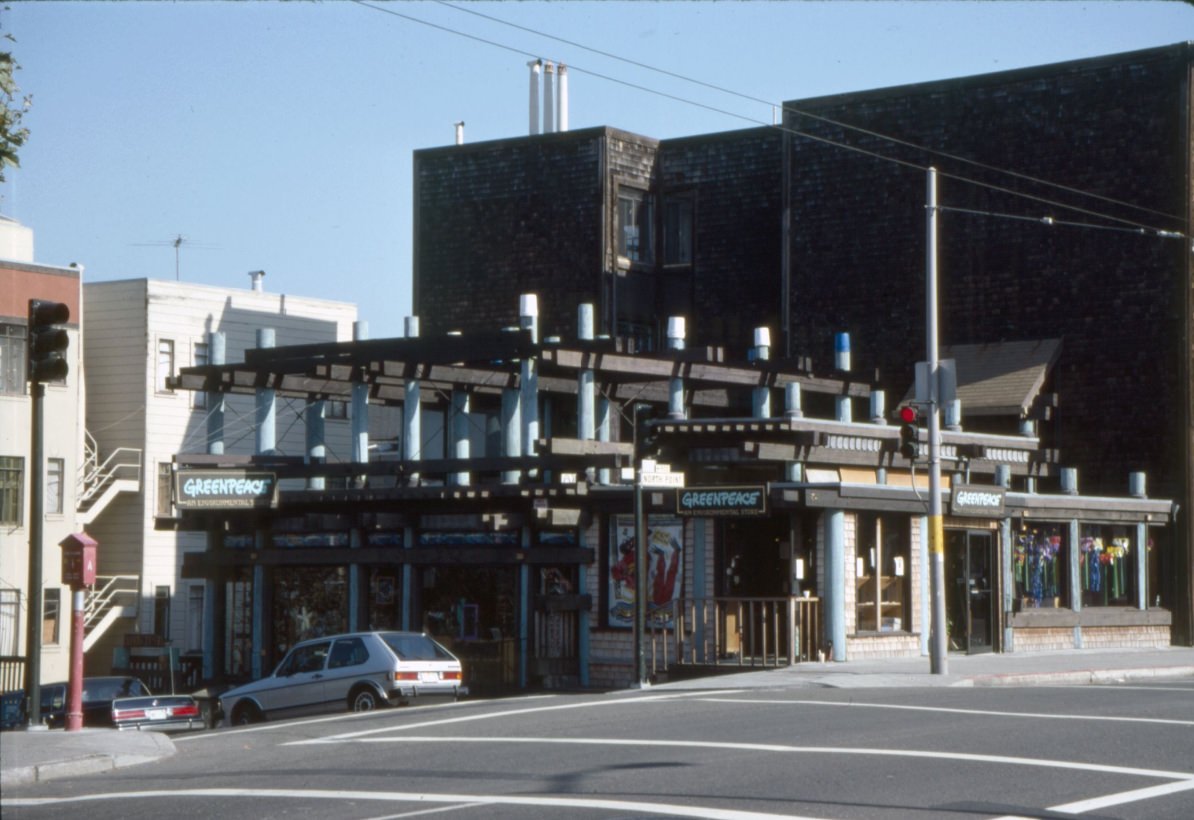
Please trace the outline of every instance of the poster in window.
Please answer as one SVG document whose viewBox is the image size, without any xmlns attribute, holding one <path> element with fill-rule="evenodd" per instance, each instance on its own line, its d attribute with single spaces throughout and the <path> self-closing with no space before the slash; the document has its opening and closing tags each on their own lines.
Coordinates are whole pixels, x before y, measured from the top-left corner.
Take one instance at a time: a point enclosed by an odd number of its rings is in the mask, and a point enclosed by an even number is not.
<svg viewBox="0 0 1194 820">
<path fill-rule="evenodd" d="M 681 596 L 683 583 L 683 522 L 677 518 L 651 518 L 647 524 L 647 628 L 671 627 L 673 618 L 672 603 Z M 633 516 L 618 516 L 615 521 L 615 531 L 610 543 L 607 613 L 610 627 L 633 627 L 635 613 L 635 544 Z"/>
</svg>

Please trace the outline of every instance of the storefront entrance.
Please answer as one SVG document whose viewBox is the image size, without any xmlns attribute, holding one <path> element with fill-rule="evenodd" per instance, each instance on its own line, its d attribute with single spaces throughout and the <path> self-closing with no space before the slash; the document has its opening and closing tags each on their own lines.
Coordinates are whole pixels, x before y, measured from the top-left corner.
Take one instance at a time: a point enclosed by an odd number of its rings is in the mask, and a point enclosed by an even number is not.
<svg viewBox="0 0 1194 820">
<path fill-rule="evenodd" d="M 947 530 L 945 547 L 946 577 L 946 599 L 949 645 L 950 650 L 973 654 L 993 651 L 992 641 L 994 620 L 992 585 L 994 561 L 994 540 L 992 532 L 968 530 Z"/>
</svg>

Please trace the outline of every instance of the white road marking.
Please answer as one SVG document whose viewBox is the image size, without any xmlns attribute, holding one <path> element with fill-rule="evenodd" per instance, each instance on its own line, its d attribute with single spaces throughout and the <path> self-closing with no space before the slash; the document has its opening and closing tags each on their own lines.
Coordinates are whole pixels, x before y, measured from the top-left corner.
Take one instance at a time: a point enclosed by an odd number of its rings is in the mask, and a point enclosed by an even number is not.
<svg viewBox="0 0 1194 820">
<path fill-rule="evenodd" d="M 806 705 L 834 707 L 849 707 L 936 712 L 970 715 L 1043 719 L 1072 720 L 1103 722 L 1120 722 L 1194 726 L 1194 721 L 1169 719 L 1124 717 L 1099 715 L 1071 715 L 1047 713 L 1027 713 L 986 710 L 858 702 L 839 702 L 808 700 L 790 700 L 730 698 L 707 697 L 702 699 L 712 702 L 725 703 L 783 705 Z"/>
<path fill-rule="evenodd" d="M 782 744 L 706 741 L 636 739 L 613 738 L 503 737 L 488 738 L 461 736 L 413 736 L 404 734 L 392 737 L 351 738 L 340 742 L 367 743 L 536 744 L 708 749 L 786 753 L 932 759 L 1075 770 L 1194 782 L 1194 772 L 1170 771 L 1084 762 L 945 751 L 909 750 L 845 747 L 797 746 Z"/>
<path fill-rule="evenodd" d="M 652 814 L 708 820 L 816 820 L 805 816 L 675 804 L 603 799 L 517 796 L 335 790 L 227 789 L 185 789 L 109 793 L 56 797 L 6 799 L 0 800 L 2 806 L 23 807 L 46 806 L 104 800 L 123 800 L 153 798 L 216 797 L 378 801 L 405 802 L 428 802 L 483 805 L 489 804 L 546 808 L 574 808 Z"/>
<path fill-rule="evenodd" d="M 642 703 L 689 698 L 698 698 L 710 695 L 738 694 L 741 690 L 721 690 L 712 692 L 690 692 L 613 698 L 593 701 L 579 702 L 569 701 L 561 704 L 514 709 L 478 714 L 473 714 L 394 726 L 384 726 L 358 732 L 344 733 L 323 738 L 316 738 L 286 742 L 283 746 L 335 743 L 382 733 L 495 719 L 552 711 L 559 711 Z"/>
<path fill-rule="evenodd" d="M 482 808 L 492 804 L 484 803 L 466 803 L 453 806 L 447 806 L 386 815 L 370 818 L 364 820 L 401 820 L 412 817 L 444 813 L 463 809 Z"/>
<path fill-rule="evenodd" d="M 1056 806 L 1050 807 L 1049 811 L 1073 814 L 1079 814 L 1105 808 L 1186 791 L 1194 790 L 1194 781 L 1181 781 L 1103 796 Z"/>
</svg>

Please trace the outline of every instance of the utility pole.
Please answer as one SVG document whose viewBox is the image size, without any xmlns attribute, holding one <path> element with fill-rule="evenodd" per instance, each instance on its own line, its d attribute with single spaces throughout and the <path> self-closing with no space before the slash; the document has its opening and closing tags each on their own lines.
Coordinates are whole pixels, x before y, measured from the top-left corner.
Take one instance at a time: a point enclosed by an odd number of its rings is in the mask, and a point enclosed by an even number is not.
<svg viewBox="0 0 1194 820">
<path fill-rule="evenodd" d="M 929 166 L 927 173 L 926 302 L 926 338 L 929 391 L 928 420 L 930 494 L 928 524 L 931 602 L 930 635 L 931 674 L 947 674 L 947 642 L 944 591 L 944 542 L 941 491 L 938 336 L 937 295 L 937 243 L 938 239 L 937 170 Z"/>
</svg>

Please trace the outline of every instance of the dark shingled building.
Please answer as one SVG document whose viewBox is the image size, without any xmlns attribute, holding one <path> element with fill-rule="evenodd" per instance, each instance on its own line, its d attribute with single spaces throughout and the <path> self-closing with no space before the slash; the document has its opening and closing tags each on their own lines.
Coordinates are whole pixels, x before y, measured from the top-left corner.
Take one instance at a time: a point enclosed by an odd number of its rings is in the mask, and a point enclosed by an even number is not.
<svg viewBox="0 0 1194 820">
<path fill-rule="evenodd" d="M 518 293 L 539 293 L 542 334 L 572 336 L 577 303 L 596 303 L 601 332 L 627 337 L 640 349 L 660 349 L 668 315 L 686 316 L 691 344 L 721 344 L 743 356 L 756 326 L 771 326 L 778 356 L 807 357 L 827 371 L 835 332 L 850 331 L 855 361 L 878 368 L 876 383 L 901 396 L 912 381 L 913 363 L 925 357 L 926 167 L 939 169 L 939 309 L 942 346 L 1060 339 L 1050 388 L 1060 397 L 1054 430 L 1062 464 L 1078 468 L 1083 494 L 1123 495 L 1131 470 L 1147 473 L 1149 495 L 1177 499 L 1183 509 L 1162 543 L 1160 601 L 1173 612 L 1173 641 L 1194 643 L 1194 536 L 1188 517 L 1194 507 L 1193 258 L 1190 239 L 1194 207 L 1191 86 L 1193 43 L 1034 68 L 785 103 L 784 125 L 659 141 L 606 127 L 426 150 L 415 153 L 415 309 L 427 334 L 515 325 Z M 982 428 L 984 421 L 962 407 L 964 425 Z"/>
</svg>

